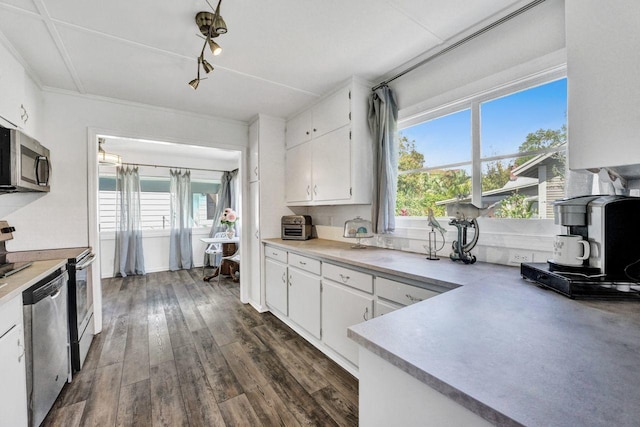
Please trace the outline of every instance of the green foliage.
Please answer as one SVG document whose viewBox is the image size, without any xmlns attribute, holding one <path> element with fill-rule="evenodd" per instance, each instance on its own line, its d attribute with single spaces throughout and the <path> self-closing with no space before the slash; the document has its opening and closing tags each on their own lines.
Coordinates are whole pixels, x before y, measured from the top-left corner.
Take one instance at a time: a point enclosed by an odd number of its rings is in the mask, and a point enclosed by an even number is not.
<svg viewBox="0 0 640 427">
<path fill-rule="evenodd" d="M 495 211 L 495 216 L 499 218 L 531 218 L 535 213 L 531 206 L 531 203 L 527 202 L 525 195 L 519 194 L 517 191 L 512 194 L 504 198 L 500 203 L 499 208 Z"/>
<path fill-rule="evenodd" d="M 446 216 L 445 206 L 436 206 L 435 202 L 467 196 L 471 193 L 471 177 L 462 168 L 452 170 L 436 170 L 428 172 L 416 172 L 399 175 L 397 188 L 396 215 L 426 216 L 428 208 L 432 208 L 436 216 Z M 511 170 L 523 164 L 535 156 L 524 156 L 512 162 L 496 161 L 486 164 L 482 176 L 482 191 L 500 189 L 509 181 Z M 527 135 L 517 150 L 522 153 L 558 146 L 566 142 L 566 127 L 564 124 L 559 130 L 541 129 Z M 400 135 L 399 142 L 399 171 L 419 170 L 425 167 L 425 156 L 417 151 L 415 141 L 409 141 L 407 137 Z M 496 216 L 504 218 L 530 218 L 535 214 L 530 203 L 525 203 L 525 196 L 516 192 L 503 200 Z M 557 176 L 564 176 L 564 166 L 567 158 L 564 153 L 558 153 L 553 155 L 560 165 L 554 165 L 553 174 Z"/>
<path fill-rule="evenodd" d="M 485 191 L 502 188 L 509 180 L 510 176 L 510 171 L 512 166 L 501 161 L 488 162 L 482 177 L 482 190 Z"/>
<path fill-rule="evenodd" d="M 545 130 L 541 129 L 527 135 L 524 142 L 519 147 L 518 151 L 522 153 L 530 151 L 534 151 L 558 146 L 566 142 L 567 132 L 566 125 L 564 125 L 559 129 L 555 130 L 549 129 Z M 530 160 L 534 156 L 523 156 L 515 160 L 515 167 L 519 166 Z"/>
</svg>

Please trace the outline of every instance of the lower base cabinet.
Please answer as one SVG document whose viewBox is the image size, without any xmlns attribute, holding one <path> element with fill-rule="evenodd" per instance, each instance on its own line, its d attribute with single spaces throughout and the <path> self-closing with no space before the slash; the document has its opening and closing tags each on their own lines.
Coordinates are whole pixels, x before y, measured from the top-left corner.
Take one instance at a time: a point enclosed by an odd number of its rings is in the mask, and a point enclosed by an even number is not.
<svg viewBox="0 0 640 427">
<path fill-rule="evenodd" d="M 321 339 L 320 305 L 321 283 L 320 277 L 311 273 L 289 266 L 288 270 L 289 272 L 288 278 L 289 286 L 288 292 L 289 302 L 289 318 L 317 338 Z"/>
<path fill-rule="evenodd" d="M 322 292 L 322 336 L 324 343 L 358 367 L 358 345 L 347 336 L 347 328 L 373 318 L 373 296 L 365 295 L 341 285 L 324 280 Z"/>
<path fill-rule="evenodd" d="M 22 296 L 20 295 L 0 307 L 0 362 L 0 377 L 2 384 L 0 391 L 0 426 L 27 426 L 28 422 L 25 357 L 22 311 Z"/>
<path fill-rule="evenodd" d="M 278 311 L 285 315 L 288 315 L 287 286 L 287 266 L 284 264 L 266 257 L 265 262 L 265 282 L 266 302 L 269 307 Z"/>
</svg>

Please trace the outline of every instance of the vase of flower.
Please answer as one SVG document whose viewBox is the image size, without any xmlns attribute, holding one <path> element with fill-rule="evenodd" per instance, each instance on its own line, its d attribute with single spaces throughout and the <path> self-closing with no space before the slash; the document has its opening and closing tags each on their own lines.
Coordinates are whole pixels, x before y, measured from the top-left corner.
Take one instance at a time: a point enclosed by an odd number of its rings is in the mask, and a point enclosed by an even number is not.
<svg viewBox="0 0 640 427">
<path fill-rule="evenodd" d="M 220 223 L 226 227 L 226 233 L 228 238 L 231 239 L 235 237 L 235 223 L 238 218 L 236 212 L 230 208 L 226 208 L 223 212 L 220 219 Z"/>
</svg>

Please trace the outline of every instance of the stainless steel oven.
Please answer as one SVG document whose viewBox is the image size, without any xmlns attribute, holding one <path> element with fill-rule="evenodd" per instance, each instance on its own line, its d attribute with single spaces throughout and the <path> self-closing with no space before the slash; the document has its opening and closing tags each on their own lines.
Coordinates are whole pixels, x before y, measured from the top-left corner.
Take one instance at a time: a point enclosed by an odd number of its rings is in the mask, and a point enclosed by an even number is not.
<svg viewBox="0 0 640 427">
<path fill-rule="evenodd" d="M 88 248 L 77 257 L 68 259 L 69 285 L 68 299 L 69 303 L 69 322 L 71 353 L 71 362 L 74 372 L 81 369 L 87 354 L 94 335 L 93 300 L 93 296 L 91 280 L 90 267 L 95 260 L 95 255 Z"/>
</svg>

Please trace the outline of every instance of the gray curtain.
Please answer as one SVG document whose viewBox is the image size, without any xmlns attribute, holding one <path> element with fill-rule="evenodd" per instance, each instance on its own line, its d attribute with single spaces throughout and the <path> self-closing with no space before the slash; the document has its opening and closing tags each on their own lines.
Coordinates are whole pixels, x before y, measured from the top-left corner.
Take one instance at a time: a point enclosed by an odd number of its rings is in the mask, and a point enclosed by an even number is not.
<svg viewBox="0 0 640 427">
<path fill-rule="evenodd" d="M 120 275 L 124 277 L 133 274 L 145 274 L 142 239 L 140 205 L 140 181 L 138 168 L 126 168 L 118 167 L 116 177 L 116 233 L 114 267 L 114 276 Z"/>
<path fill-rule="evenodd" d="M 231 171 L 225 171 L 221 178 L 221 185 L 218 192 L 218 200 L 213 218 L 213 223 L 208 237 L 213 237 L 217 231 L 224 231 L 225 227 L 218 222 L 225 208 L 230 208 L 237 212 L 237 195 L 235 190 L 237 181 L 238 169 Z"/>
<path fill-rule="evenodd" d="M 170 217 L 171 221 L 170 240 L 169 267 L 171 271 L 193 268 L 192 233 L 192 214 L 193 204 L 191 192 L 190 171 L 183 172 L 170 170 Z"/>
<path fill-rule="evenodd" d="M 384 86 L 375 90 L 370 96 L 368 118 L 369 126 L 373 139 L 373 158 L 374 188 L 372 204 L 372 221 L 373 231 L 380 234 L 393 232 L 395 228 L 395 212 L 397 181 L 398 158 L 397 127 L 398 110 L 394 94 L 389 87 Z"/>
<path fill-rule="evenodd" d="M 218 192 L 218 200 L 213 218 L 213 223 L 208 237 L 213 237 L 218 232 L 225 231 L 225 227 L 220 224 L 219 220 L 225 208 L 230 208 L 237 212 L 237 196 L 236 191 L 237 183 L 238 169 L 231 171 L 225 171 L 221 178 L 221 185 Z M 221 254 L 205 255 L 205 265 L 218 265 Z M 240 231 L 237 227 L 236 230 Z"/>
</svg>

